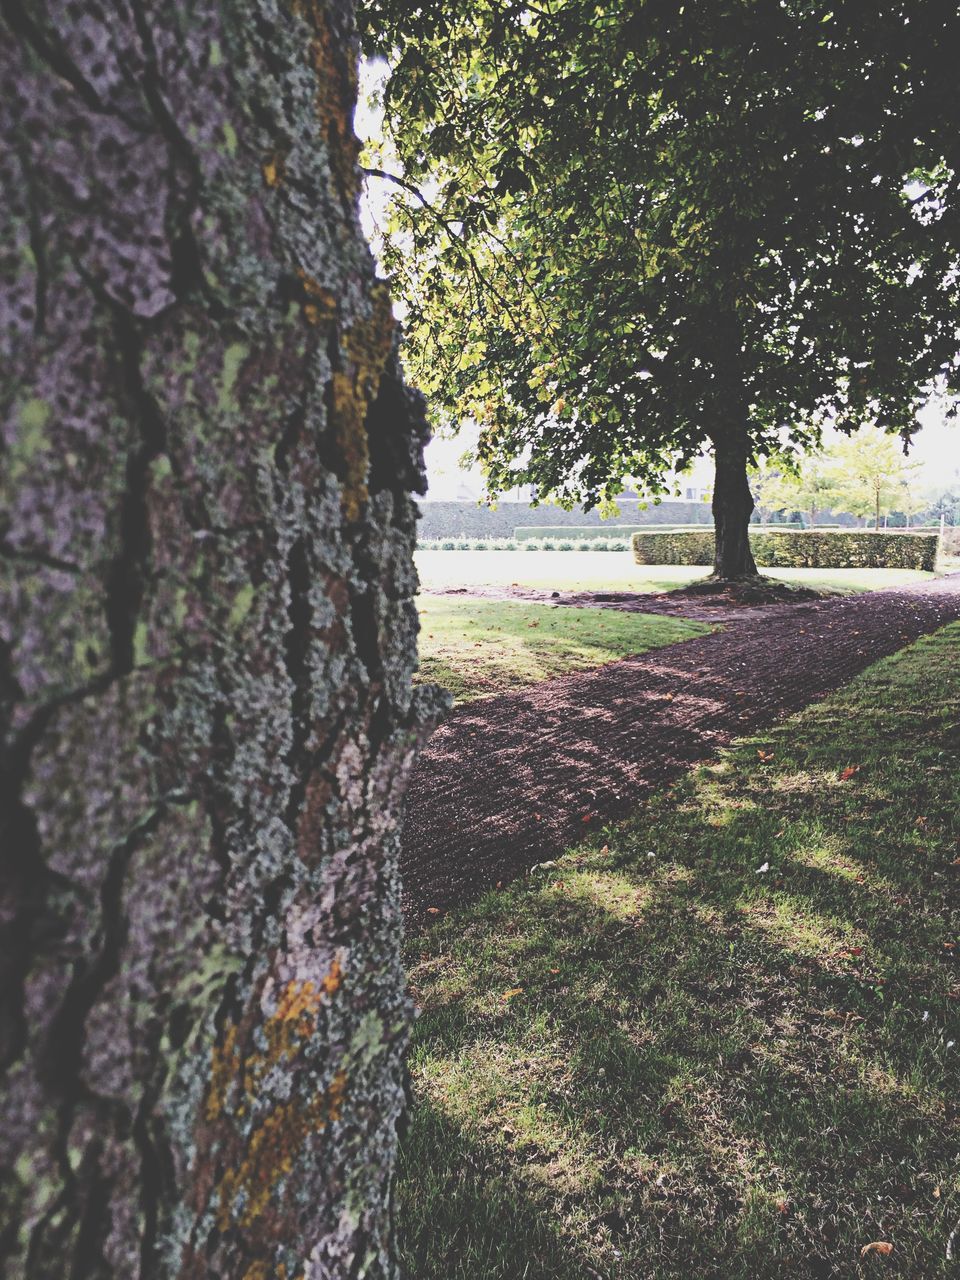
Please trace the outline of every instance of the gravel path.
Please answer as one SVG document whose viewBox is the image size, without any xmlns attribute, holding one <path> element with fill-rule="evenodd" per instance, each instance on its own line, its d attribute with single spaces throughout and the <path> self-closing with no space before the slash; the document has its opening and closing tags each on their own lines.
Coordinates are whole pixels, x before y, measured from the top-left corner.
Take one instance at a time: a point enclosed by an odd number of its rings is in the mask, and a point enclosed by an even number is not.
<svg viewBox="0 0 960 1280">
<path fill-rule="evenodd" d="M 960 616 L 960 574 L 913 587 L 804 603 L 715 611 L 724 630 L 508 694 L 456 708 L 433 735 L 414 772 L 407 800 L 402 859 L 407 910 L 413 915 L 465 901 L 555 855 L 606 820 L 629 816 L 644 796 L 738 736 L 766 726 L 844 684 L 870 664 Z M 620 598 L 609 605 L 643 609 L 642 597 Z"/>
</svg>

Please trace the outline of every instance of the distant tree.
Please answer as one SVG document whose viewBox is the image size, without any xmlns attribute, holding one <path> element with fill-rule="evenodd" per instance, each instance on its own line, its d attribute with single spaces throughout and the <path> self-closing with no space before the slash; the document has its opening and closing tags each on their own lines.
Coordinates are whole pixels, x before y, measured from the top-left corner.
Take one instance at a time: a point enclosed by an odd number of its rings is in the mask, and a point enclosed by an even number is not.
<svg viewBox="0 0 960 1280">
<path fill-rule="evenodd" d="M 706 6 L 661 0 L 619 7 L 588 0 L 533 5 L 487 0 L 362 0 L 368 47 L 390 59 L 385 116 L 401 167 L 385 253 L 407 310 L 414 372 L 450 423 L 472 416 L 482 425 L 478 454 L 493 492 L 532 482 L 542 495 L 591 504 L 617 495 L 628 476 L 653 495 L 665 491 L 666 475 L 710 447 L 715 459 L 716 575 L 733 578 L 755 573 L 746 530 L 753 504 L 746 466 L 778 448 L 785 428 L 795 447 L 814 446 L 825 420 L 849 430 L 877 422 L 909 436 L 918 408 L 939 376 L 952 380 L 957 358 L 957 220 L 953 218 L 958 127 L 954 66 L 941 51 L 957 47 L 957 11 L 933 0 L 882 0 L 869 15 L 850 0 L 719 0 Z"/>
<path fill-rule="evenodd" d="M 829 510 L 834 493 L 834 483 L 822 454 L 811 453 L 789 463 L 774 456 L 752 474 L 751 483 L 758 505 L 767 512 L 782 511 L 791 514 L 802 514 L 808 517 L 811 524 L 815 523 L 817 515 Z"/>
<path fill-rule="evenodd" d="M 953 525 L 960 523 L 960 484 L 954 484 L 935 488 L 927 494 L 928 505 L 927 510 L 933 520 L 939 522 L 942 516 L 947 523 Z"/>
<path fill-rule="evenodd" d="M 826 465 L 832 488 L 830 498 L 830 508 L 866 518 L 873 514 L 876 528 L 881 528 L 881 517 L 895 511 L 908 512 L 922 509 L 910 488 L 920 464 L 911 462 L 905 457 L 901 441 L 879 430 L 862 430 L 857 436 L 838 441 L 825 453 Z"/>
<path fill-rule="evenodd" d="M 900 492 L 893 509 L 896 514 L 903 515 L 906 527 L 910 527 L 913 517 L 920 515 L 929 509 L 929 497 L 916 483 L 916 474 L 912 473 L 905 477 L 905 482 Z"/>
<path fill-rule="evenodd" d="M 350 0 L 275 5 L 267 0 L 50 4 L 10 0 L 0 19 L 0 755 L 0 1273 L 23 1280 L 392 1278 L 390 1186 L 403 1093 L 401 1066 L 411 1014 L 400 961 L 399 814 L 404 783 L 434 695 L 410 688 L 416 658 L 415 491 L 422 491 L 423 410 L 399 378 L 391 304 L 359 230 L 357 150 L 351 127 L 357 54 Z"/>
</svg>

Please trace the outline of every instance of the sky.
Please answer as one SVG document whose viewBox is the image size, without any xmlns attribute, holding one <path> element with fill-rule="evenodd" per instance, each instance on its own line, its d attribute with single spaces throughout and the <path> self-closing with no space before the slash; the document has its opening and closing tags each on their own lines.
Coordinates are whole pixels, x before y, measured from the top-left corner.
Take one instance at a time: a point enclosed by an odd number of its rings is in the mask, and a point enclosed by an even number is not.
<svg viewBox="0 0 960 1280">
<path fill-rule="evenodd" d="M 922 427 L 915 438 L 908 457 L 920 464 L 915 485 L 922 491 L 960 484 L 960 422 L 949 423 L 944 420 L 942 412 L 936 405 L 930 405 L 921 414 Z M 467 426 L 453 438 L 435 438 L 427 447 L 426 456 L 429 486 L 427 500 L 444 501 L 455 500 L 462 485 L 478 496 L 483 490 L 483 481 L 479 468 L 466 468 L 460 465 L 460 457 L 476 440 L 476 431 Z M 709 484 L 711 469 L 706 459 L 697 470 L 697 483 Z"/>
</svg>

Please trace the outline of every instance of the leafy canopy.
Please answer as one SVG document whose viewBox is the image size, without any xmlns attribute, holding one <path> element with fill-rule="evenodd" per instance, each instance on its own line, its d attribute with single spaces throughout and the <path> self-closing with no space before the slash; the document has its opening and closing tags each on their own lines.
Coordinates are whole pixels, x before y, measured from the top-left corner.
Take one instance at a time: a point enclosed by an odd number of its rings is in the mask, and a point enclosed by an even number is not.
<svg viewBox="0 0 960 1280">
<path fill-rule="evenodd" d="M 665 492 L 666 474 L 727 433 L 745 431 L 750 454 L 809 446 L 829 419 L 847 431 L 872 422 L 909 435 L 919 406 L 942 374 L 955 389 L 957 338 L 956 220 L 951 150 L 957 152 L 954 74 L 941 50 L 955 46 L 956 13 L 931 0 L 873 5 L 868 23 L 859 4 L 797 0 L 712 0 L 708 6 L 656 0 L 623 6 L 597 0 L 478 0 L 363 0 L 360 16 L 368 50 L 389 58 L 385 116 L 404 185 L 395 184 L 383 257 L 407 309 L 410 369 L 445 424 L 473 417 L 482 425 L 478 450 L 492 493 L 526 481 L 565 501 L 611 499 L 630 476 L 652 493 Z"/>
</svg>

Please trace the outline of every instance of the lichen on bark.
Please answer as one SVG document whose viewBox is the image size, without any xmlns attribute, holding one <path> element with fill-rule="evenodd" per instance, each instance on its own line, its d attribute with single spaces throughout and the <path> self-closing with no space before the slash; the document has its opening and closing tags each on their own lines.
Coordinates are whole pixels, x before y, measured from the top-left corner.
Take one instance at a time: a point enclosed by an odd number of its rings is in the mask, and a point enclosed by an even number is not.
<svg viewBox="0 0 960 1280">
<path fill-rule="evenodd" d="M 356 56 L 350 0 L 86 0 L 8 1 L 1 10 L 0 174 L 5 192 L 0 270 L 0 666 L 0 839 L 4 852 L 0 906 L 0 1195 L 0 1267 L 14 1277 L 390 1277 L 389 1202 L 408 1015 L 401 970 L 397 830 L 406 772 L 441 703 L 437 693 L 410 687 L 416 659 L 413 551 L 425 429 L 420 403 L 399 377 L 394 320 L 358 227 L 355 141 L 350 127 Z"/>
</svg>

